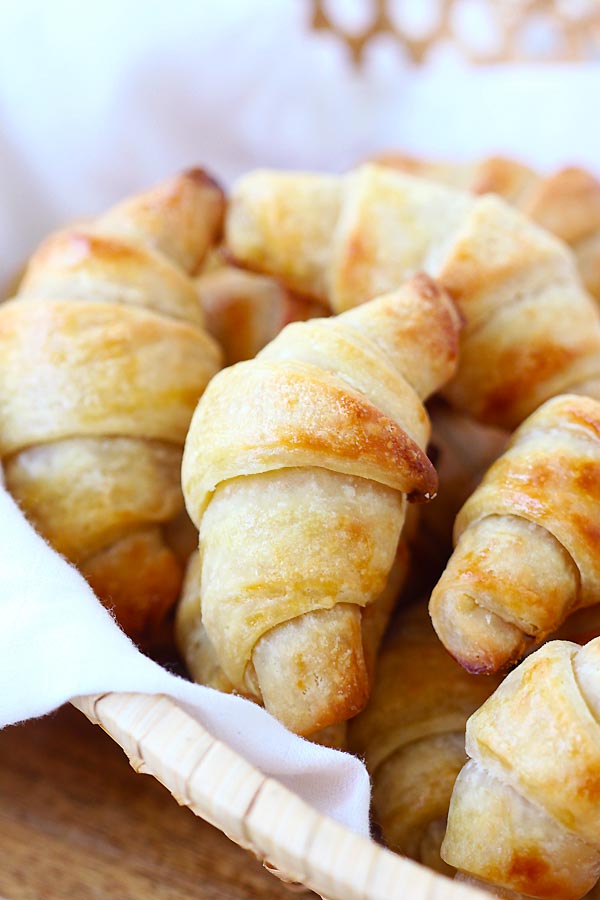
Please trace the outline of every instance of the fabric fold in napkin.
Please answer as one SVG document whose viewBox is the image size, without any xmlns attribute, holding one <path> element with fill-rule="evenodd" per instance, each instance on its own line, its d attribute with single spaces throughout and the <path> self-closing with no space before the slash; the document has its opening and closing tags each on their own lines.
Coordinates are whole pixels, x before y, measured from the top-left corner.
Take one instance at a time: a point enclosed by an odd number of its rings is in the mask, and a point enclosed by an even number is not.
<svg viewBox="0 0 600 900">
<path fill-rule="evenodd" d="M 351 755 L 310 743 L 291 733 L 265 711 L 249 701 L 194 684 L 172 674 L 142 654 L 116 624 L 81 575 L 34 531 L 0 482 L 0 608 L 3 616 L 0 634 L 0 727 L 48 713 L 76 696 L 112 692 L 136 692 L 167 695 L 182 704 L 212 734 L 229 745 L 265 774 L 275 778 L 321 812 L 360 834 L 368 834 L 369 780 L 363 764 Z"/>
</svg>

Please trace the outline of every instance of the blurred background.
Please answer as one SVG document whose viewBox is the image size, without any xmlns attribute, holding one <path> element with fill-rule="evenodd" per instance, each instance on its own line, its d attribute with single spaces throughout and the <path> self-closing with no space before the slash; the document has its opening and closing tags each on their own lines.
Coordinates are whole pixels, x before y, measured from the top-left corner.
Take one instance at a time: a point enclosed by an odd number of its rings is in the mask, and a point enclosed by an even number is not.
<svg viewBox="0 0 600 900">
<path fill-rule="evenodd" d="M 240 172 L 259 165 L 342 170 L 373 153 L 392 148 L 429 157 L 470 160 L 487 153 L 505 153 L 546 170 L 578 162 L 600 174 L 600 0 L 303 0 L 222 0 L 218 2 L 115 0 L 83 4 L 68 0 L 7 0 L 0 11 L 0 277 L 6 277 L 45 233 L 66 219 L 92 214 L 118 198 L 183 167 L 202 163 L 227 183 Z"/>
</svg>

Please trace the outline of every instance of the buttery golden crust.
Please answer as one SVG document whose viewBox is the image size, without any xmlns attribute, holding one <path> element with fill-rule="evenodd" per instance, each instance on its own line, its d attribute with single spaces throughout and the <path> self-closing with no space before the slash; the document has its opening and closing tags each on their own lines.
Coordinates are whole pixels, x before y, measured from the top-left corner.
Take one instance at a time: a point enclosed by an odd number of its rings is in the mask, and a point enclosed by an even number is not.
<svg viewBox="0 0 600 900">
<path fill-rule="evenodd" d="M 485 423 L 511 429 L 549 397 L 571 389 L 600 396 L 600 316 L 591 298 L 583 291 L 572 255 L 562 243 L 491 193 L 478 197 L 381 166 L 367 165 L 341 177 L 259 171 L 243 177 L 235 188 L 226 223 L 227 245 L 240 264 L 279 277 L 289 288 L 328 300 L 335 312 L 344 311 L 391 289 L 419 270 L 425 270 L 450 291 L 464 320 L 459 371 L 444 393 L 453 405 Z"/>
<path fill-rule="evenodd" d="M 379 655 L 375 682 L 369 703 L 364 711 L 349 723 L 349 748 L 364 758 L 372 778 L 374 813 L 389 847 L 443 871 L 448 871 L 438 854 L 454 781 L 465 761 L 464 732 L 467 719 L 499 684 L 498 679 L 469 675 L 451 659 L 437 639 L 430 623 L 426 605 L 422 603 L 402 611 L 397 617 Z"/>
<path fill-rule="evenodd" d="M 124 437 L 75 437 L 29 447 L 5 459 L 4 470 L 7 489 L 18 499 L 34 525 L 56 550 L 78 564 L 141 526 L 169 522 L 182 508 L 183 502 L 179 480 L 182 451 L 174 444 Z"/>
<path fill-rule="evenodd" d="M 468 722 L 466 747 L 470 760 L 456 781 L 442 854 L 447 862 L 483 881 L 533 897 L 577 900 L 594 885 L 600 874 L 600 816 L 598 800 L 600 761 L 600 703 L 597 683 L 600 658 L 599 638 L 580 648 L 571 643 L 555 641 L 545 645 L 518 667 Z"/>
<path fill-rule="evenodd" d="M 421 356 L 417 383 L 431 390 L 452 372 L 455 367 L 458 321 L 448 297 L 423 278 L 414 284 L 338 318 L 291 324 L 253 361 L 239 364 L 215 377 L 195 412 L 186 443 L 182 472 L 187 509 L 199 529 L 202 564 L 200 593 L 194 603 L 200 606 L 203 624 L 222 672 L 236 690 L 256 698 L 293 730 L 307 734 L 354 715 L 367 699 L 371 661 L 363 646 L 362 608 L 371 605 L 385 589 L 405 516 L 406 496 L 423 497 L 436 491 L 435 472 L 424 452 L 429 430 L 426 415 L 410 381 L 415 351 L 413 345 L 420 316 L 421 332 L 445 334 L 448 344 L 440 358 L 433 350 Z M 178 630 L 180 644 L 186 644 L 186 631 L 194 625 L 183 611 Z M 378 641 L 382 625 L 376 616 L 369 626 Z M 403 331 L 403 311 L 412 304 L 416 306 Z M 399 321 L 390 327 L 394 307 Z"/>
<path fill-rule="evenodd" d="M 291 362 L 287 364 L 265 362 L 261 359 L 224 370 L 208 387 L 205 401 L 194 416 L 191 431 L 203 435 L 202 445 L 193 438 L 184 458 L 183 483 L 190 515 L 201 516 L 216 486 L 232 477 L 263 473 L 274 469 L 316 465 L 330 470 L 372 479 L 401 491 L 425 498 L 436 493 L 437 483 L 433 467 L 423 451 L 401 426 L 340 379 L 329 375 L 316 366 Z M 245 410 L 253 410 L 242 435 L 231 430 L 230 423 L 241 419 Z"/>
<path fill-rule="evenodd" d="M 4 456 L 34 444 L 81 435 L 120 435 L 183 443 L 193 407 L 221 358 L 215 343 L 197 327 L 140 309 L 104 303 L 18 299 L 4 303 L 0 320 L 0 357 L 4 360 L 0 377 L 0 415 L 3 421 L 0 454 Z"/>
<path fill-rule="evenodd" d="M 18 297 L 23 298 L 90 301 L 143 307 L 168 317 L 203 326 L 203 314 L 193 284 L 176 265 L 160 254 L 142 245 L 127 244 L 113 237 L 94 234 L 90 227 L 73 229 L 55 233 L 45 240 L 30 261 L 19 286 Z"/>
<path fill-rule="evenodd" d="M 180 563 L 166 544 L 159 528 L 144 530 L 140 529 L 111 544 L 79 564 L 81 571 L 97 595 L 114 614 L 123 630 L 143 645 L 158 649 L 166 649 L 173 644 L 166 619 L 180 591 L 182 575 Z"/>
<path fill-rule="evenodd" d="M 572 611 L 598 602 L 600 592 L 599 534 L 597 520 L 600 501 L 600 403 L 589 398 L 567 395 L 548 401 L 517 430 L 503 455 L 495 462 L 457 517 L 455 528 L 456 549 L 430 600 L 433 623 L 442 641 L 462 665 L 473 671 L 495 671 L 517 660 L 528 646 L 535 644 L 557 629 Z"/>
<path fill-rule="evenodd" d="M 277 275 L 289 289 L 304 295 L 327 301 L 329 293 L 328 272 L 331 256 L 331 237 L 334 232 L 339 211 L 341 187 L 340 179 L 334 176 L 313 176 L 294 173 L 279 173 L 277 177 L 277 190 L 273 191 L 272 172 L 259 170 L 241 179 L 231 196 L 226 217 L 226 240 L 227 250 L 235 261 L 255 271 Z"/>
<path fill-rule="evenodd" d="M 144 643 L 163 640 L 166 617 L 178 595 L 183 567 L 162 529 L 179 518 L 184 508 L 178 473 L 183 442 L 196 401 L 222 359 L 216 344 L 202 329 L 203 315 L 193 284 L 181 267 L 193 268 L 219 232 L 223 200 L 221 191 L 200 176 L 188 173 L 110 211 L 102 219 L 55 234 L 42 245 L 28 265 L 16 298 L 3 304 L 0 313 L 0 451 L 8 487 L 41 533 L 79 567 L 128 632 Z"/>
<path fill-rule="evenodd" d="M 587 289 L 596 300 L 600 301 L 600 182 L 590 173 L 578 167 L 567 167 L 545 178 L 514 160 L 494 157 L 470 164 L 427 161 L 392 153 L 378 156 L 374 161 L 415 175 L 419 175 L 476 194 L 495 193 L 521 210 L 534 221 L 569 244 L 575 254 L 583 281 Z"/>
</svg>

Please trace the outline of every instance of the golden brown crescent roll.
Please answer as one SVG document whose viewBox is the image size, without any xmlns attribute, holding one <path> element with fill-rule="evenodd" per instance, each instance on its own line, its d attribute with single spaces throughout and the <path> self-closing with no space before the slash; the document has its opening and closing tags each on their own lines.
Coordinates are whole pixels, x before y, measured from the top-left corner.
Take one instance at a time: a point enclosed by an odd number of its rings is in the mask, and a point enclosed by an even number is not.
<svg viewBox="0 0 600 900">
<path fill-rule="evenodd" d="M 517 661 L 525 651 L 555 631 L 574 610 L 600 602 L 600 556 L 598 549 L 600 498 L 600 403 L 589 398 L 567 395 L 552 399 L 535 412 L 514 434 L 504 454 L 495 462 L 457 517 L 455 528 L 456 548 L 430 599 L 430 610 L 434 626 L 444 645 L 463 666 L 473 672 L 495 672 Z"/>
<path fill-rule="evenodd" d="M 147 644 L 160 639 L 164 618 L 179 594 L 183 569 L 163 530 L 184 511 L 179 477 L 182 447 L 194 407 L 209 380 L 220 366 L 220 350 L 203 329 L 202 313 L 192 280 L 187 276 L 219 233 L 224 201 L 222 193 L 204 173 L 192 170 L 120 205 L 92 223 L 55 233 L 33 255 L 16 297 L 0 307 L 0 457 L 4 465 L 7 486 L 40 533 L 79 568 L 128 633 Z"/>
<path fill-rule="evenodd" d="M 361 632 L 362 612 L 383 590 L 395 555 L 405 515 L 406 500 L 433 496 L 437 485 L 435 471 L 424 451 L 430 427 L 421 401 L 450 377 L 456 366 L 458 318 L 447 295 L 426 276 L 419 276 L 406 286 L 342 317 L 291 324 L 253 360 L 228 368 L 212 381 L 193 417 L 184 452 L 183 485 L 188 512 L 200 531 L 202 620 L 220 666 L 237 691 L 254 697 L 291 729 L 304 735 L 354 715 L 366 702 L 369 683 Z"/>
<path fill-rule="evenodd" d="M 388 847 L 447 874 L 451 871 L 439 855 L 454 781 L 465 762 L 464 733 L 467 719 L 484 701 L 499 683 L 497 678 L 470 675 L 454 662 L 437 639 L 430 622 L 426 604 L 420 603 L 399 612 L 385 640 L 378 659 L 374 686 L 367 708 L 349 723 L 349 748 L 365 759 L 373 783 L 373 814 L 382 829 L 384 839 Z"/>
<path fill-rule="evenodd" d="M 372 161 L 477 194 L 496 193 L 518 208 L 540 225 L 570 245 L 575 255 L 584 284 L 589 292 L 600 302 L 600 181 L 589 172 L 577 167 L 566 167 L 549 176 L 544 176 L 513 160 L 500 157 L 485 158 L 475 163 L 432 162 L 389 152 Z"/>
<path fill-rule="evenodd" d="M 600 874 L 600 806 L 598 799 L 600 765 L 600 638 L 582 647 L 569 642 L 550 641 L 519 665 L 467 723 L 466 744 L 469 760 L 456 781 L 449 812 L 447 833 L 441 851 L 447 863 L 482 881 L 530 897 L 558 900 L 579 900 L 596 882 Z"/>
<path fill-rule="evenodd" d="M 231 253 L 244 266 L 279 277 L 289 288 L 327 300 L 337 313 L 394 288 L 416 271 L 425 270 L 451 292 L 464 319 L 459 370 L 444 392 L 453 406 L 490 425 L 511 429 L 549 397 L 568 391 L 600 396 L 600 313 L 590 296 L 583 291 L 573 256 L 565 245 L 494 195 L 478 197 L 381 166 L 365 165 L 344 176 L 258 171 L 242 177 L 234 188 L 226 223 L 226 238 Z"/>
<path fill-rule="evenodd" d="M 540 178 L 531 168 L 517 161 L 499 156 L 488 157 L 474 162 L 453 162 L 438 160 L 429 160 L 391 151 L 376 155 L 371 161 L 376 164 L 383 165 L 414 175 L 426 178 L 465 191 L 478 195 L 488 193 L 495 193 L 513 205 L 520 207 L 522 201 L 537 184 Z"/>
</svg>

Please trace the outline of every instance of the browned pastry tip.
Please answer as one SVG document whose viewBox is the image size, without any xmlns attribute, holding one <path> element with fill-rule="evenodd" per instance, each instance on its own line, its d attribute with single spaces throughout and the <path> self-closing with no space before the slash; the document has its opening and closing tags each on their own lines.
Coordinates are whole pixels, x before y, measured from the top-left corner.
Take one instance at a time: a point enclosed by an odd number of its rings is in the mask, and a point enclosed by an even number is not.
<svg viewBox="0 0 600 900">
<path fill-rule="evenodd" d="M 126 200 L 113 207 L 95 222 L 97 231 L 143 244 L 163 253 L 189 274 L 195 274 L 209 247 L 219 239 L 223 224 L 226 204 L 224 192 L 214 179 L 201 169 L 191 169 L 163 182 L 147 192 Z"/>
</svg>

